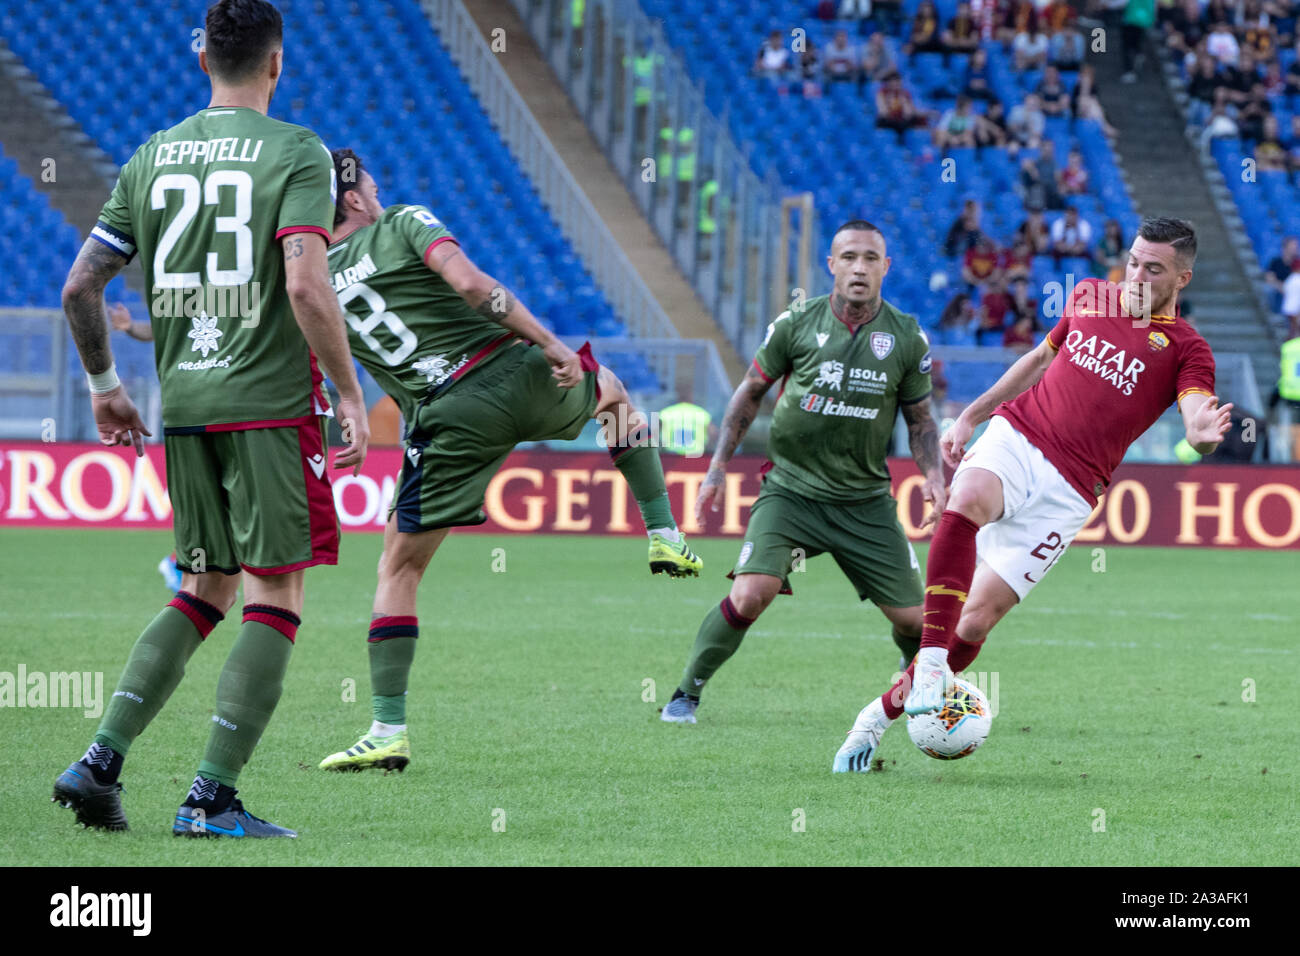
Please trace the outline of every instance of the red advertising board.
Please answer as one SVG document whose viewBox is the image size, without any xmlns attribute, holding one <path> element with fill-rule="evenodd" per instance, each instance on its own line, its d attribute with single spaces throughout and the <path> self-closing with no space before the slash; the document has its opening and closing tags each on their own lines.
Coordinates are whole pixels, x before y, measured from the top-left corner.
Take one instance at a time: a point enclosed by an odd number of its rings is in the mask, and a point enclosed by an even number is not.
<svg viewBox="0 0 1300 956">
<path fill-rule="evenodd" d="M 1300 466 L 1123 465 L 1077 540 L 1082 543 L 1201 546 L 1300 549 Z M 162 447 L 152 444 L 140 460 L 129 450 L 88 444 L 0 442 L 0 527 L 59 527 L 170 528 L 171 519 Z M 623 478 L 605 453 L 527 450 L 513 453 L 489 486 L 485 506 L 488 522 L 472 531 L 511 533 L 641 534 L 641 521 Z M 687 534 L 740 535 L 759 488 L 760 457 L 739 457 L 731 464 L 724 507 L 700 523 L 693 517 L 693 503 L 708 461 L 664 455 L 666 479 L 674 510 Z M 343 529 L 380 531 L 402 459 L 399 449 L 372 449 L 361 475 L 333 474 L 335 500 Z M 923 516 L 919 474 L 910 458 L 889 462 L 902 525 L 915 541 L 927 537 L 916 529 Z"/>
</svg>

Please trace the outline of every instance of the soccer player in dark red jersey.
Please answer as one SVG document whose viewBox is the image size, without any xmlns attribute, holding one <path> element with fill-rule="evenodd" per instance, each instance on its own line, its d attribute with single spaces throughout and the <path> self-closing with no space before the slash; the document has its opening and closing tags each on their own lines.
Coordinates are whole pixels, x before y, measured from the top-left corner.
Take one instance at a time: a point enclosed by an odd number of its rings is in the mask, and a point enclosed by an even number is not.
<svg viewBox="0 0 1300 956">
<path fill-rule="evenodd" d="M 862 710 L 834 761 L 833 772 L 868 771 L 884 730 L 902 713 L 918 714 L 940 709 L 954 677 L 972 663 L 990 630 L 1054 565 L 1086 522 L 1128 447 L 1176 402 L 1190 443 L 1202 455 L 1213 451 L 1229 430 L 1231 404 L 1220 407 L 1214 392 L 1214 360 L 1207 342 L 1177 314 L 1178 295 L 1191 281 L 1196 251 L 1195 229 L 1183 219 L 1151 218 L 1144 220 L 1130 250 L 1123 284 L 1087 279 L 1073 290 L 1062 317 L 1042 344 L 1016 362 L 991 389 L 966 408 L 940 441 L 945 460 L 956 469 L 946 507 L 937 525 L 928 557 L 921 650 L 900 681 Z M 991 417 L 988 428 L 968 453 L 962 453 L 975 427 Z"/>
</svg>

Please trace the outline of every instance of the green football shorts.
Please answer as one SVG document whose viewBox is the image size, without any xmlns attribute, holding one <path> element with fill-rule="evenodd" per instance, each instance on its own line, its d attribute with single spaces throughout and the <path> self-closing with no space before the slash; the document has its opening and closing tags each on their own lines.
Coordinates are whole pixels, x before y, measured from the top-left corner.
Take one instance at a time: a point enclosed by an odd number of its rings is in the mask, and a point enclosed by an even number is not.
<svg viewBox="0 0 1300 956">
<path fill-rule="evenodd" d="M 753 505 L 737 564 L 729 576 L 754 573 L 769 574 L 783 579 L 782 593 L 790 593 L 790 575 L 803 567 L 803 561 L 828 552 L 851 582 L 860 599 L 887 606 L 908 607 L 923 604 L 923 583 L 916 555 L 897 518 L 896 500 L 886 493 L 860 503 L 842 504 L 812 500 L 773 483 L 769 478 L 764 480 L 759 496 Z"/>
<path fill-rule="evenodd" d="M 231 575 L 242 569 L 261 575 L 279 574 L 319 564 L 337 564 L 339 529 L 329 477 L 324 419 L 313 419 L 309 424 L 244 430 L 165 433 L 164 444 L 169 495 L 172 502 L 177 564 L 184 571 L 221 571 Z"/>
<path fill-rule="evenodd" d="M 472 372 L 442 394 L 420 403 L 408 428 L 402 466 L 391 511 L 396 510 L 398 532 L 417 533 L 446 527 L 482 524 L 487 519 L 482 509 L 488 484 L 512 449 L 522 441 L 571 440 L 577 437 L 598 406 L 597 365 L 586 345 L 579 352 L 585 373 L 581 382 L 571 389 L 560 389 L 540 348 L 516 344 L 488 364 Z"/>
</svg>

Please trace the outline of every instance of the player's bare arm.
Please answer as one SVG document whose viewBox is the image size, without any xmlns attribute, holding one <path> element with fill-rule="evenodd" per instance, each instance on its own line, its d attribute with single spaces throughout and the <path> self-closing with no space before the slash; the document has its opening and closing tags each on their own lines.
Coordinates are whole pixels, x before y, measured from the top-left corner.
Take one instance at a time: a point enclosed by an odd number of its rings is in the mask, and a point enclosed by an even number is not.
<svg viewBox="0 0 1300 956">
<path fill-rule="evenodd" d="M 557 383 L 564 388 L 574 387 L 583 379 L 580 358 L 540 323 L 532 313 L 501 283 L 477 267 L 455 242 L 441 243 L 430 251 L 426 263 L 431 270 L 438 274 L 478 313 L 520 336 L 539 345 L 551 366 Z"/>
<path fill-rule="evenodd" d="M 354 475 L 358 474 L 365 458 L 369 439 L 368 420 L 364 400 L 348 346 L 341 309 L 328 277 L 325 239 L 317 234 L 303 233 L 287 236 L 283 241 L 286 290 L 297 322 L 308 345 L 339 392 L 338 414 L 344 437 L 350 445 L 335 456 L 334 467 L 340 469 L 352 467 Z"/>
<path fill-rule="evenodd" d="M 930 503 L 932 507 L 919 527 L 923 529 L 936 522 L 946 506 L 946 486 L 941 463 L 938 439 L 938 429 L 932 415 L 930 398 L 927 396 L 919 401 L 902 405 L 901 410 L 907 426 L 910 448 L 913 458 L 925 479 L 922 487 L 924 500 Z"/>
<path fill-rule="evenodd" d="M 1198 454 L 1207 455 L 1214 451 L 1224 438 L 1231 427 L 1231 403 L 1220 408 L 1217 396 L 1209 396 L 1197 393 L 1192 393 L 1185 396 L 1178 405 L 1185 425 L 1186 439 Z"/>
<path fill-rule="evenodd" d="M 696 518 L 702 520 L 706 506 L 710 505 L 713 511 L 718 511 L 723 501 L 726 467 L 757 415 L 762 399 L 773 383 L 765 379 L 752 365 L 729 401 L 720 430 L 717 447 L 696 499 L 695 510 Z"/>
<path fill-rule="evenodd" d="M 1001 403 L 1011 400 L 1034 385 L 1040 380 L 1056 354 L 1046 338 L 1039 345 L 1016 361 L 993 386 L 968 406 L 949 429 L 945 431 L 940 440 L 940 446 L 945 461 L 954 469 L 959 464 L 965 447 L 975 427 L 989 419 L 992 413 Z"/>
<path fill-rule="evenodd" d="M 149 342 L 153 340 L 152 326 L 148 321 L 136 320 L 132 319 L 129 311 L 124 304 L 118 302 L 109 307 L 107 313 L 111 324 L 114 329 L 125 333 L 130 337 L 139 341 Z"/>
<path fill-rule="evenodd" d="M 120 384 L 108 388 L 116 382 L 103 301 L 104 288 L 127 262 L 123 256 L 92 237 L 86 240 L 71 268 L 62 292 L 62 302 L 72 335 L 85 369 L 92 378 L 91 404 L 101 442 L 106 445 L 133 444 L 139 457 L 144 455 L 143 437 L 151 434 L 142 422 L 134 405 Z"/>
</svg>

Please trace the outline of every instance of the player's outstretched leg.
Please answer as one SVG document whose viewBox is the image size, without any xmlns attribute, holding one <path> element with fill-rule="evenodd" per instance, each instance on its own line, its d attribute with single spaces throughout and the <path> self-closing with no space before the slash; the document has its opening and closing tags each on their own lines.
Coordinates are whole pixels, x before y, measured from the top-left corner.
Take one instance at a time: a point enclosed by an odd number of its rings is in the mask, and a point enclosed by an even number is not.
<svg viewBox="0 0 1300 956">
<path fill-rule="evenodd" d="M 243 624 L 220 675 L 209 741 L 189 793 L 174 817 L 172 831 L 176 836 L 256 838 L 267 837 L 297 837 L 294 831 L 272 824 L 245 811 L 234 786 L 270 720 L 281 694 L 283 679 L 301 618 L 303 571 L 284 574 L 260 577 L 245 572 Z"/>
<path fill-rule="evenodd" d="M 956 639 L 950 642 L 947 652 L 947 668 L 954 674 L 964 672 L 977 657 L 989 632 L 1017 602 L 1017 594 L 986 564 L 980 564 L 971 583 L 970 599 L 965 605 L 956 630 Z M 880 697 L 873 700 L 861 711 L 845 742 L 835 756 L 832 772 L 869 772 L 882 735 L 904 712 L 903 703 L 910 691 L 914 674 L 914 665 L 908 667 L 893 686 Z"/>
<path fill-rule="evenodd" d="M 645 415 L 633 406 L 622 383 L 608 368 L 601 366 L 598 373 L 600 400 L 593 417 L 602 424 L 610 456 L 630 487 L 643 519 L 649 539 L 649 563 L 652 574 L 664 573 L 672 577 L 698 576 L 703 562 L 689 548 L 673 517 L 658 448 L 653 446 L 650 425 Z"/>
<path fill-rule="evenodd" d="M 695 715 L 704 683 L 737 651 L 748 629 L 779 592 L 783 583 L 781 578 L 764 574 L 738 574 L 730 594 L 706 615 L 697 633 L 691 657 L 678 687 L 661 713 L 664 722 L 696 723 Z"/>
<path fill-rule="evenodd" d="M 950 638 L 954 635 L 970 590 L 976 564 L 976 535 L 981 526 L 1000 517 L 1003 509 L 1001 480 L 990 471 L 980 468 L 968 468 L 955 475 L 947 508 L 938 522 L 928 555 L 921 645 L 915 661 L 915 680 L 904 704 L 905 713 L 913 715 L 939 710 L 952 686 L 952 672 L 947 665 L 947 649 Z"/>
<path fill-rule="evenodd" d="M 125 757 L 133 741 L 157 715 L 183 677 L 186 662 L 224 615 L 235 597 L 237 581 L 215 572 L 201 576 L 186 574 L 183 588 L 138 637 L 94 738 L 84 755 L 56 778 L 51 800 L 75 812 L 77 822 L 85 827 L 109 830 L 127 830 L 128 824 L 120 802 L 121 784 L 118 780 Z"/>
<path fill-rule="evenodd" d="M 418 586 L 436 549 L 449 532 L 446 528 L 421 533 L 401 533 L 396 530 L 396 514 L 386 525 L 384 551 L 380 559 L 377 589 L 367 641 L 372 697 L 372 726 L 358 741 L 346 749 L 325 757 L 318 767 L 333 771 L 357 771 L 372 769 L 403 771 L 410 761 L 411 754 L 406 721 L 406 694 L 418 636 L 416 609 Z"/>
</svg>

